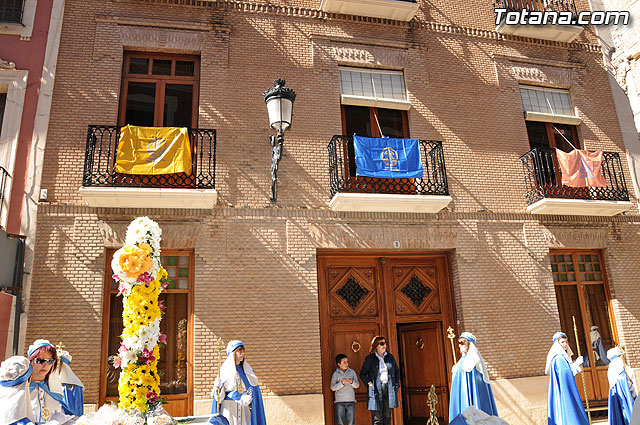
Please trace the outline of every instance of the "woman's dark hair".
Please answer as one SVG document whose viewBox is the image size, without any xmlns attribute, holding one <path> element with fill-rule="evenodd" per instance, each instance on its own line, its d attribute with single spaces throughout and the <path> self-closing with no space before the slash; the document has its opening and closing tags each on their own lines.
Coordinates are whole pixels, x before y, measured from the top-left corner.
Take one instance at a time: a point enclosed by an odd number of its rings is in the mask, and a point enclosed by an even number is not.
<svg viewBox="0 0 640 425">
<path fill-rule="evenodd" d="M 377 347 L 381 341 L 386 341 L 386 338 L 383 336 L 378 335 L 373 338 L 371 342 L 370 353 L 371 354 L 373 354 L 376 350 Z"/>
<path fill-rule="evenodd" d="M 341 359 L 347 358 L 347 355 L 342 353 L 339 353 L 335 358 L 336 364 L 341 364 L 339 363 L 343 360 Z"/>
<path fill-rule="evenodd" d="M 36 350 L 28 357 L 29 361 L 33 361 L 42 351 L 51 353 L 52 357 L 52 359 L 57 360 L 57 352 L 56 348 L 50 345 L 46 345 L 41 347 Z M 44 379 L 46 381 L 48 381 L 49 375 L 55 370 L 57 363 L 57 361 L 50 369 Z"/>
</svg>

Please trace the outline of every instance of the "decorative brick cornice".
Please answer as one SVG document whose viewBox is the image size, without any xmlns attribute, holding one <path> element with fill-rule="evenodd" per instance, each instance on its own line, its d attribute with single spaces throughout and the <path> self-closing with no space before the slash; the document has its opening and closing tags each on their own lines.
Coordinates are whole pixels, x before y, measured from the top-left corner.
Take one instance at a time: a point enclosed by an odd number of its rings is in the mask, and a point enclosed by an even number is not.
<svg viewBox="0 0 640 425">
<path fill-rule="evenodd" d="M 112 23 L 120 25 L 142 27 L 155 27 L 165 29 L 182 29 L 204 31 L 209 31 L 215 28 L 212 24 L 195 22 L 188 22 L 165 19 L 165 20 L 131 17 L 115 16 L 99 15 L 95 17 L 96 22 Z"/>
<path fill-rule="evenodd" d="M 414 19 L 408 22 L 379 18 L 331 13 L 323 12 L 322 10 L 309 8 L 229 0 L 216 0 L 212 1 L 196 0 L 138 0 L 143 2 L 174 5 L 204 7 L 219 10 L 253 13 L 326 20 L 365 23 L 403 28 L 419 28 L 438 33 L 480 38 L 498 41 L 522 43 L 553 48 L 583 50 L 595 53 L 600 53 L 600 46 L 596 44 L 583 43 L 577 42 L 567 43 L 510 35 L 501 34 L 495 31 L 469 27 L 464 27 Z"/>
<path fill-rule="evenodd" d="M 103 208 L 57 204 L 41 204 L 38 209 L 39 214 L 46 216 L 63 216 L 94 215 L 100 218 L 107 218 L 111 219 L 124 217 L 131 219 L 136 216 L 147 215 L 153 219 L 179 219 L 190 217 L 195 219 L 204 217 L 250 219 L 267 217 L 284 219 L 329 220 L 354 222 L 363 221 L 368 222 L 419 223 L 465 221 L 514 222 L 539 222 L 544 225 L 551 224 L 573 223 L 577 224 L 636 223 L 640 225 L 640 215 L 623 215 L 610 217 L 590 216 L 531 215 L 526 213 L 493 212 L 441 212 L 436 214 L 393 213 L 371 212 L 334 212 L 327 209 L 281 208 L 265 208 L 261 207 L 249 208 L 225 207 L 219 206 L 211 210 L 191 209 L 169 209 Z"/>
</svg>

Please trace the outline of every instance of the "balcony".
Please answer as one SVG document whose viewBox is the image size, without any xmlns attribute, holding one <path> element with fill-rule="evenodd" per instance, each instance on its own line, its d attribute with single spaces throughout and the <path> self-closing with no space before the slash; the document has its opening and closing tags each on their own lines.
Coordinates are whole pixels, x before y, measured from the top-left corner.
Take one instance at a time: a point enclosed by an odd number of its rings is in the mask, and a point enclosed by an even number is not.
<svg viewBox="0 0 640 425">
<path fill-rule="evenodd" d="M 356 168 L 353 144 L 353 138 L 349 136 L 334 135 L 327 148 L 329 160 L 330 185 L 331 199 L 329 206 L 333 211 L 407 212 L 416 213 L 436 213 L 448 205 L 452 199 L 449 195 L 442 142 L 420 140 L 421 158 L 424 172 L 422 178 L 404 179 L 388 178 L 356 177 Z"/>
<path fill-rule="evenodd" d="M 380 18 L 403 21 L 410 21 L 414 16 L 419 7 L 415 0 L 322 0 L 321 6 L 321 10 L 325 12 Z"/>
<path fill-rule="evenodd" d="M 522 25 L 507 25 L 505 18 L 495 27 L 498 33 L 569 43 L 575 40 L 583 30 L 583 27 L 578 25 L 566 25 L 552 24 L 550 18 L 545 25 L 534 24 Z M 518 12 L 525 10 L 532 12 L 551 12 L 559 15 L 569 13 L 571 14 L 573 23 L 577 18 L 577 10 L 573 0 L 494 0 L 494 7 L 497 9 L 505 9 L 509 12 Z"/>
<path fill-rule="evenodd" d="M 111 126 L 89 125 L 88 129 L 83 182 L 80 191 L 89 206 L 99 207 L 152 208 L 213 208 L 218 200 L 215 188 L 216 144 L 216 131 L 209 129 L 188 129 L 191 151 L 192 169 L 190 174 L 184 173 L 150 175 L 124 174 L 116 172 L 116 161 L 121 126 Z"/>
<path fill-rule="evenodd" d="M 534 214 L 551 214 L 595 216 L 612 216 L 631 209 L 631 204 L 619 155 L 615 152 L 603 152 L 602 172 L 607 182 L 607 187 L 568 187 L 561 184 L 561 176 L 554 148 L 538 148 L 530 151 L 520 158 L 523 166 L 525 184 L 527 191 L 527 212 Z"/>
</svg>

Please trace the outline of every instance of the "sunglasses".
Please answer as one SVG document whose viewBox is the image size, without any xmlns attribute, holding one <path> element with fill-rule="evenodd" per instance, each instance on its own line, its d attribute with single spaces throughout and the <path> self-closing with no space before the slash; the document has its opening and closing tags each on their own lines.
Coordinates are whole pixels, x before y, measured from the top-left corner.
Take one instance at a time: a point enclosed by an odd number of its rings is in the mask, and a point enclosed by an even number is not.
<svg viewBox="0 0 640 425">
<path fill-rule="evenodd" d="M 382 346 L 386 346 L 387 342 L 386 344 L 386 341 L 381 341 L 383 342 L 379 342 L 378 345 Z"/>
<path fill-rule="evenodd" d="M 45 365 L 43 364 L 52 365 L 57 361 L 55 359 L 51 359 L 35 358 L 34 360 L 35 364 L 40 365 Z"/>
</svg>

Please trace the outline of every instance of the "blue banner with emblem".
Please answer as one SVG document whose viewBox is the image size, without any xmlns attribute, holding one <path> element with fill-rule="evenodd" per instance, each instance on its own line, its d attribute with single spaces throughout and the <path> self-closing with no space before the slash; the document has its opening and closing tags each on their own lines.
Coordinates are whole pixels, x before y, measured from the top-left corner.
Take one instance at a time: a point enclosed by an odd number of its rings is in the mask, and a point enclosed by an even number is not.
<svg viewBox="0 0 640 425">
<path fill-rule="evenodd" d="M 415 139 L 387 138 L 373 138 L 353 135 L 354 142 L 356 165 L 356 175 L 361 176 L 383 178 L 423 178 L 423 169 L 420 152 L 420 145 L 419 140 Z"/>
</svg>

